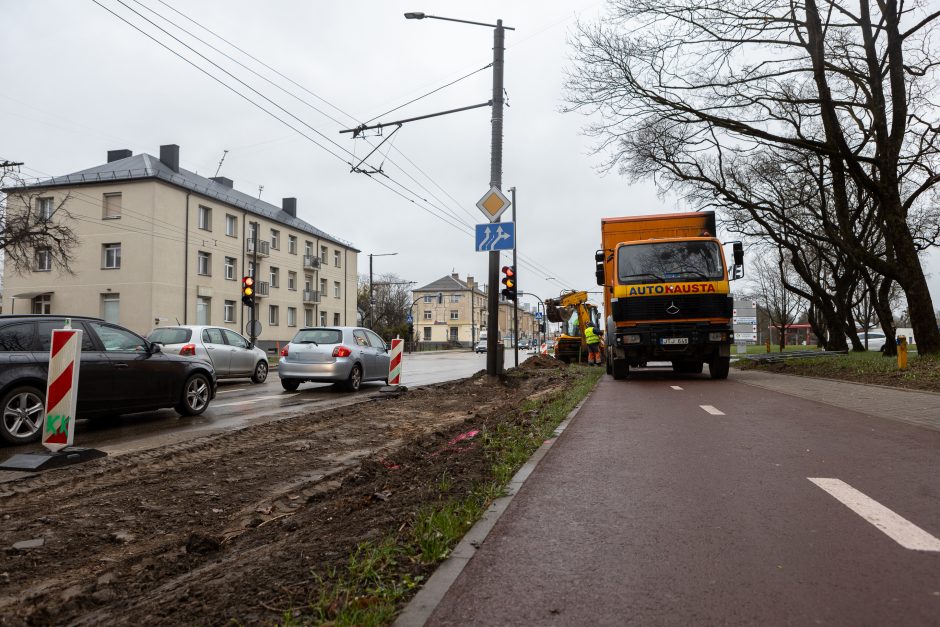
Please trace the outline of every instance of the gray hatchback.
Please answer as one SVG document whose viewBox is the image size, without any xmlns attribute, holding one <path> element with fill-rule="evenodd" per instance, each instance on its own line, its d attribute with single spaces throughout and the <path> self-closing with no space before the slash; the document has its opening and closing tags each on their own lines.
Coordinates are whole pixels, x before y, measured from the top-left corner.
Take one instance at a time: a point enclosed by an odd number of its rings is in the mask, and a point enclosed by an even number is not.
<svg viewBox="0 0 940 627">
<path fill-rule="evenodd" d="M 311 327 L 299 330 L 293 339 L 281 351 L 278 366 L 278 374 L 283 388 L 288 391 L 295 391 L 303 381 L 330 382 L 342 386 L 349 391 L 357 391 L 363 381 L 388 381 L 390 355 L 386 342 L 372 330 L 359 327 Z"/>
</svg>

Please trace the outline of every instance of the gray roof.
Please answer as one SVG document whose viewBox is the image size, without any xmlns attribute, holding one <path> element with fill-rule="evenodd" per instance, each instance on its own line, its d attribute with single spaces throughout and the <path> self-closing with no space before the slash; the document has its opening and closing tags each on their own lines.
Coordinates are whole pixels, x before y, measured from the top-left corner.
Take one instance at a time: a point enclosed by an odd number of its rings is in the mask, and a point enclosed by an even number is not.
<svg viewBox="0 0 940 627">
<path fill-rule="evenodd" d="M 356 252 L 361 252 L 346 241 L 328 234 L 300 219 L 290 215 L 281 208 L 181 168 L 176 172 L 152 155 L 143 153 L 70 174 L 39 181 L 24 188 L 40 188 L 81 185 L 155 178 L 190 191 L 209 197 L 310 234 L 316 237 L 333 241 L 351 249 Z"/>
<path fill-rule="evenodd" d="M 422 292 L 426 291 L 435 292 L 460 291 L 464 291 L 468 290 L 468 286 L 466 282 L 456 279 L 452 275 L 447 275 L 423 287 L 411 290 L 414 292 Z M 474 291 L 481 294 L 484 293 L 478 287 L 479 284 L 474 283 Z"/>
</svg>

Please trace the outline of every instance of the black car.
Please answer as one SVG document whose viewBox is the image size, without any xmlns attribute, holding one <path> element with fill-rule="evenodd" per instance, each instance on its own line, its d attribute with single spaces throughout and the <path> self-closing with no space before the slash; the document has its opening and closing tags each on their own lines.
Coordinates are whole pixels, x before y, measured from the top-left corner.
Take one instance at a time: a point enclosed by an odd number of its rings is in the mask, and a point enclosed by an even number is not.
<svg viewBox="0 0 940 627">
<path fill-rule="evenodd" d="M 78 385 L 77 418 L 108 416 L 172 407 L 182 415 L 197 415 L 204 412 L 215 395 L 217 380 L 211 364 L 176 355 L 162 353 L 159 346 L 122 327 L 95 318 L 70 317 L 72 328 L 83 331 Z M 39 439 L 42 425 L 52 330 L 64 328 L 67 317 L 59 315 L 1 315 L 0 320 L 0 439 L 19 444 Z"/>
</svg>

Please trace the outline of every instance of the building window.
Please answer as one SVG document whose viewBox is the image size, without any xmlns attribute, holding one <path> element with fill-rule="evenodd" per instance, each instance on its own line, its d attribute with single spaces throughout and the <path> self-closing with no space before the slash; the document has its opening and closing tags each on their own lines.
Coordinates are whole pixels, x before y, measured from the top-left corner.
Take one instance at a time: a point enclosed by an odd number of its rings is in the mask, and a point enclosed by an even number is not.
<svg viewBox="0 0 940 627">
<path fill-rule="evenodd" d="M 328 259 L 328 247 L 326 246 L 321 246 L 320 250 L 321 252 L 320 253 L 321 263 L 325 265 L 327 263 Z"/>
<path fill-rule="evenodd" d="M 279 322 L 279 306 L 275 305 L 269 305 L 269 326 L 278 326 Z"/>
<path fill-rule="evenodd" d="M 211 231 L 211 209 L 200 205 L 198 208 L 198 228 L 204 230 Z"/>
<path fill-rule="evenodd" d="M 49 197 L 38 199 L 38 211 L 40 220 L 51 220 L 53 213 L 53 198 Z"/>
<path fill-rule="evenodd" d="M 430 310 L 424 310 L 423 313 L 423 319 L 426 320 L 432 320 L 432 311 Z"/>
<path fill-rule="evenodd" d="M 306 241 L 305 239 L 305 242 L 304 255 L 310 257 L 308 256 L 313 256 L 313 243 L 310 241 Z"/>
<path fill-rule="evenodd" d="M 319 290 L 322 298 L 326 298 L 327 290 L 327 280 L 325 279 L 320 279 L 320 290 Z"/>
<path fill-rule="evenodd" d="M 334 292 L 334 297 L 339 298 L 341 297 L 341 286 L 340 282 L 336 281 L 335 280 L 333 285 L 334 287 L 333 294 Z"/>
<path fill-rule="evenodd" d="M 258 240 L 258 224 L 254 222 L 250 222 L 248 226 L 248 238 L 252 240 Z"/>
<path fill-rule="evenodd" d="M 197 274 L 205 276 L 211 276 L 211 254 L 200 250 L 197 255 Z"/>
<path fill-rule="evenodd" d="M 313 280 L 312 275 L 305 275 L 305 279 L 304 290 L 307 291 L 313 291 Z"/>
<path fill-rule="evenodd" d="M 314 320 L 313 310 L 309 308 L 304 308 L 304 325 L 308 327 L 313 326 Z"/>
<path fill-rule="evenodd" d="M 270 267 L 270 287 L 275 288 L 279 287 L 279 268 L 275 267 Z"/>
<path fill-rule="evenodd" d="M 32 300 L 32 305 L 31 312 L 34 314 L 51 314 L 51 294 L 44 294 L 34 297 Z"/>
<path fill-rule="evenodd" d="M 425 295 L 423 298 L 423 302 L 426 304 L 431 304 L 433 301 L 434 297 L 431 295 Z"/>
<path fill-rule="evenodd" d="M 288 250 L 289 254 L 297 254 L 297 250 L 298 238 L 293 235 L 288 235 Z"/>
<path fill-rule="evenodd" d="M 197 297 L 196 308 L 196 324 L 202 325 L 206 325 L 210 324 L 210 307 L 211 299 L 206 297 Z"/>
<path fill-rule="evenodd" d="M 225 300 L 223 306 L 223 316 L 224 322 L 229 323 L 235 323 L 235 309 L 236 305 L 235 301 L 231 300 Z"/>
<path fill-rule="evenodd" d="M 103 219 L 120 219 L 122 212 L 122 193 L 108 193 L 103 195 L 103 211 L 102 215 Z"/>
<path fill-rule="evenodd" d="M 450 319 L 453 320 L 458 320 L 459 318 L 459 311 L 457 310 L 450 310 Z"/>
<path fill-rule="evenodd" d="M 293 271 L 288 271 L 287 280 L 287 286 L 288 290 L 296 291 L 297 287 L 296 288 L 297 280 L 297 273 Z"/>
<path fill-rule="evenodd" d="M 270 234 L 271 232 L 271 248 L 275 250 L 279 250 L 279 241 L 280 235 L 279 231 L 275 229 L 271 229 Z"/>
<path fill-rule="evenodd" d="M 237 237 L 237 216 L 226 214 L 225 221 L 225 232 L 226 236 L 233 237 Z"/>
<path fill-rule="evenodd" d="M 121 243 L 102 244 L 102 269 L 119 269 L 121 266 Z"/>
<path fill-rule="evenodd" d="M 423 337 L 424 341 L 429 341 L 431 340 L 431 336 L 432 328 L 430 327 L 423 327 Z"/>
<path fill-rule="evenodd" d="M 341 324 L 340 313 L 334 313 L 333 316 L 333 324 L 334 326 L 338 326 Z"/>
<path fill-rule="evenodd" d="M 235 280 L 235 273 L 237 261 L 235 257 L 224 257 L 224 276 L 226 280 Z"/>
<path fill-rule="evenodd" d="M 44 248 L 36 251 L 35 264 L 35 271 L 40 272 L 44 272 L 51 271 L 52 267 L 52 254 L 50 249 Z"/>
<path fill-rule="evenodd" d="M 119 322 L 120 294 L 108 293 L 106 294 L 101 294 L 100 313 L 100 317 L 109 323 L 118 324 Z"/>
<path fill-rule="evenodd" d="M 342 256 L 340 250 L 335 250 L 334 253 L 334 266 L 340 269 L 341 265 L 341 260 Z"/>
<path fill-rule="evenodd" d="M 450 302 L 453 303 L 459 303 L 460 301 L 460 294 L 452 294 L 450 297 Z"/>
<path fill-rule="evenodd" d="M 248 265 L 248 276 L 251 276 L 253 278 L 258 279 L 257 270 L 255 262 L 249 260 Z"/>
<path fill-rule="evenodd" d="M 287 307 L 287 327 L 296 327 L 296 308 L 292 307 Z"/>
<path fill-rule="evenodd" d="M 325 311 L 321 311 L 320 314 L 320 325 L 322 326 L 326 326 L 327 324 L 327 312 Z"/>
</svg>

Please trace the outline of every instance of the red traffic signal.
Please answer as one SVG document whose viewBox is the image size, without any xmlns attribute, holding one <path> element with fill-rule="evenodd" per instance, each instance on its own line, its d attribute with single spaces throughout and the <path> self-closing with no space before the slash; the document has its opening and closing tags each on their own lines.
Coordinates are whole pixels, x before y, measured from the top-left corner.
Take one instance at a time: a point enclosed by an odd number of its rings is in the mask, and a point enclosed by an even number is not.
<svg viewBox="0 0 940 627">
<path fill-rule="evenodd" d="M 242 278 L 242 301 L 245 306 L 253 307 L 254 303 L 255 291 L 254 287 L 255 283 L 254 279 L 250 275 Z"/>
<path fill-rule="evenodd" d="M 516 301 L 517 299 L 517 280 L 514 266 L 504 266 L 502 269 L 504 276 L 501 281 L 504 286 L 501 292 L 502 297 L 507 300 Z"/>
</svg>

